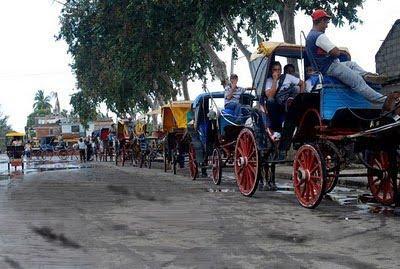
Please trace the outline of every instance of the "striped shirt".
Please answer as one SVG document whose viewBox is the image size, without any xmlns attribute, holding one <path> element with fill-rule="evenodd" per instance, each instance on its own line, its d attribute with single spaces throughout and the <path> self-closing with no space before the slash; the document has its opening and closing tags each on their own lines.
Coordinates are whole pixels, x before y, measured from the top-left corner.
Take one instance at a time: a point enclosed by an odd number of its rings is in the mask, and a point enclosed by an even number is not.
<svg viewBox="0 0 400 269">
<path fill-rule="evenodd" d="M 231 91 L 231 85 L 229 85 L 225 87 L 225 95 L 224 93 L 225 99 L 225 105 L 229 103 L 239 103 L 240 98 L 241 94 L 242 94 L 246 91 L 245 89 L 241 87 L 237 87 L 233 94 L 232 98 L 229 100 L 228 101 L 227 97 Z"/>
</svg>

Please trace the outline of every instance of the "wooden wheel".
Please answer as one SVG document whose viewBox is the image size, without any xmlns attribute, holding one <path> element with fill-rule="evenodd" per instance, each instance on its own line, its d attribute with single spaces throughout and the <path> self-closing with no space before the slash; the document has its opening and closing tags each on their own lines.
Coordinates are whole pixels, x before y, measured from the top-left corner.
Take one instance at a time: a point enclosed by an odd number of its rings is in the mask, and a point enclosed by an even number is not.
<svg viewBox="0 0 400 269">
<path fill-rule="evenodd" d="M 141 168 L 146 165 L 146 154 L 143 152 L 142 151 L 140 158 L 140 163 L 139 167 Z"/>
<path fill-rule="evenodd" d="M 167 155 L 165 151 L 165 150 L 164 148 L 163 156 L 164 168 L 164 172 L 167 172 L 169 165 L 169 163 Z"/>
<path fill-rule="evenodd" d="M 212 178 L 215 185 L 220 185 L 222 176 L 222 164 L 220 151 L 218 149 L 214 149 L 213 151 L 212 160 Z"/>
<path fill-rule="evenodd" d="M 172 170 L 174 175 L 178 174 L 177 173 L 177 167 L 178 159 L 175 151 L 172 151 L 172 163 L 171 161 L 172 165 Z"/>
<path fill-rule="evenodd" d="M 192 144 L 191 144 L 189 148 L 189 168 L 190 178 L 195 181 L 198 175 L 198 164 L 196 158 L 196 153 L 194 148 Z"/>
<path fill-rule="evenodd" d="M 238 186 L 241 193 L 245 196 L 252 196 L 255 192 L 257 188 L 259 180 L 258 174 L 259 167 L 258 152 L 254 135 L 252 131 L 248 128 L 244 128 L 239 134 L 236 144 L 235 151 L 235 157 L 234 166 L 235 174 Z"/>
<path fill-rule="evenodd" d="M 321 153 L 324 158 L 326 167 L 326 179 L 325 190 L 324 192 L 325 194 L 330 192 L 334 189 L 337 184 L 339 176 L 340 168 L 340 159 L 339 152 L 335 145 L 332 142 L 328 141 L 324 141 L 318 144 Z"/>
<path fill-rule="evenodd" d="M 67 150 L 63 149 L 61 149 L 58 154 L 59 155 L 58 157 L 62 160 L 67 160 L 68 158 L 68 154 Z"/>
<path fill-rule="evenodd" d="M 127 158 L 127 151 L 125 145 L 123 145 L 120 153 L 121 155 L 121 165 L 124 166 L 125 164 L 125 162 Z"/>
<path fill-rule="evenodd" d="M 310 108 L 305 111 L 300 120 L 298 130 L 297 128 L 296 136 L 296 140 L 298 141 L 302 141 L 302 143 L 310 141 L 316 141 L 317 139 L 317 129 L 314 127 L 321 126 L 322 124 L 322 120 L 320 114 L 318 110 L 314 108 Z"/>
<path fill-rule="evenodd" d="M 389 156 L 388 152 L 382 151 L 376 152 L 369 152 L 367 159 L 368 164 L 373 168 L 380 171 L 375 171 L 372 169 L 368 169 L 368 182 L 370 190 L 375 199 L 379 202 L 385 205 L 390 205 L 394 203 L 394 199 L 393 180 L 389 171 L 390 165 Z M 398 189 L 400 186 L 399 177 L 397 177 Z"/>
<path fill-rule="evenodd" d="M 319 204 L 322 199 L 325 189 L 326 176 L 325 163 L 324 159 L 316 146 L 305 144 L 299 148 L 295 155 L 293 167 L 293 181 L 295 194 L 299 202 L 303 207 L 310 208 L 314 208 L 319 205 Z"/>
</svg>

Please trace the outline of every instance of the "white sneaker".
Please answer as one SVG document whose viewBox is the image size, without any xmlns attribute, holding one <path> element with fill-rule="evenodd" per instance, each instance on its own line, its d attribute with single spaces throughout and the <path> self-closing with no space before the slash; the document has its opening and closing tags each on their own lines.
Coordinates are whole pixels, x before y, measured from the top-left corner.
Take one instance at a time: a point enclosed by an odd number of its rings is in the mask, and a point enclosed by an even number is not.
<svg viewBox="0 0 400 269">
<path fill-rule="evenodd" d="M 278 132 L 274 132 L 271 137 L 274 141 L 276 141 L 280 139 L 281 138 L 281 134 Z"/>
</svg>

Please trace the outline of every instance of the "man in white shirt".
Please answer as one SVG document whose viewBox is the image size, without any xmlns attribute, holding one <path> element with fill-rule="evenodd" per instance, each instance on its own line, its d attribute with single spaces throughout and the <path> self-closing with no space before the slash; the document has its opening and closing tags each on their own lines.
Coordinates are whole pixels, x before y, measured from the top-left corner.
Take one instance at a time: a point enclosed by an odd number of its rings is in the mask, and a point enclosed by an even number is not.
<svg viewBox="0 0 400 269">
<path fill-rule="evenodd" d="M 270 137 L 273 141 L 277 141 L 281 138 L 281 134 L 280 134 L 282 127 L 290 101 L 299 93 L 304 91 L 304 81 L 290 74 L 282 74 L 282 68 L 280 63 L 278 61 L 271 63 L 271 77 L 267 79 L 264 95 L 260 100 L 261 104 L 260 108 L 263 113 L 262 114 L 264 124 Z M 279 144 L 280 151 L 278 159 L 284 159 L 287 144 Z"/>
<path fill-rule="evenodd" d="M 282 74 L 282 68 L 280 63 L 276 61 L 271 64 L 271 70 L 272 76 L 266 80 L 266 86 L 265 95 L 267 98 L 267 112 L 270 121 L 266 125 L 267 127 L 275 130 L 279 130 L 284 119 L 285 109 L 287 112 L 287 106 L 288 100 L 292 99 L 300 92 L 304 92 L 304 81 L 292 75 L 288 74 Z"/>
<path fill-rule="evenodd" d="M 311 16 L 313 20 L 313 27 L 307 37 L 306 43 L 307 53 L 310 53 L 315 62 L 317 69 L 324 75 L 328 75 L 338 79 L 362 95 L 371 102 L 383 105 L 385 101 L 386 97 L 376 91 L 367 85 L 366 81 L 378 84 L 384 83 L 387 77 L 367 72 L 356 63 L 352 61 L 341 62 L 339 61 L 340 51 L 336 45 L 331 42 L 325 33 L 326 30 L 331 17 L 325 11 L 320 9 L 321 10 L 315 10 Z"/>
</svg>

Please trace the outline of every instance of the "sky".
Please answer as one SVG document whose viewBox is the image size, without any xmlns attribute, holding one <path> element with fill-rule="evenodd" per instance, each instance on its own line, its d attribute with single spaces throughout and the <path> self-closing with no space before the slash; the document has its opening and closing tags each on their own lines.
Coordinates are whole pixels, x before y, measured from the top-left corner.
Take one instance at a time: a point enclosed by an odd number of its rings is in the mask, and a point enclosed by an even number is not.
<svg viewBox="0 0 400 269">
<path fill-rule="evenodd" d="M 64 41 L 56 41 L 55 36 L 59 31 L 59 16 L 62 6 L 53 0 L 28 0 L 10 1 L 2 0 L 0 4 L 0 34 L 1 38 L 0 47 L 0 111 L 4 114 L 9 116 L 9 122 L 16 131 L 23 131 L 26 123 L 26 118 L 32 111 L 33 100 L 36 90 L 43 89 L 47 95 L 54 91 L 58 93 L 61 109 L 70 110 L 69 100 L 76 87 L 76 81 L 70 67 L 72 61 L 71 57 L 67 52 L 67 47 Z M 359 17 L 365 22 L 361 25 L 357 25 L 354 31 L 347 26 L 336 28 L 330 24 L 326 32 L 332 42 L 341 47 L 348 47 L 353 60 L 357 62 L 368 71 L 375 71 L 375 55 L 395 20 L 400 18 L 400 0 L 367 0 L 363 9 L 359 9 Z M 239 85 L 246 87 L 251 86 L 251 79 L 247 63 L 245 58 L 239 58 L 234 67 L 234 72 L 239 75 Z M 295 18 L 297 43 L 299 43 L 300 31 L 308 32 L 312 24 L 311 19 L 307 16 L 299 14 Z M 189 82 L 189 89 L 192 100 L 202 91 L 200 81 Z M 229 47 L 218 55 L 225 61 L 230 72 L 230 61 L 231 49 Z M 282 35 L 278 26 L 269 40 L 274 41 L 282 41 Z M 218 80 L 207 84 L 208 89 L 212 91 L 222 90 Z M 250 50 L 256 50 L 250 46 Z"/>
</svg>

